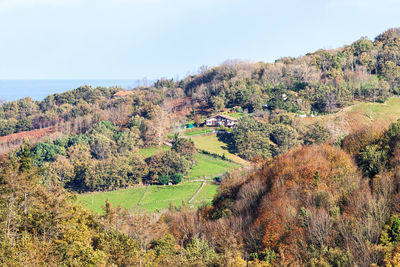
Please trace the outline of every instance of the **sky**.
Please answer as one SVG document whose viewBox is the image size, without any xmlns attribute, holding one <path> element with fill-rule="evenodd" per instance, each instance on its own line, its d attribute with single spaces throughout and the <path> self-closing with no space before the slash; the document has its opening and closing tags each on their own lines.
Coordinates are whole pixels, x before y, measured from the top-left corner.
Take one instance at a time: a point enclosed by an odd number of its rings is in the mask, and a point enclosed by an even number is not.
<svg viewBox="0 0 400 267">
<path fill-rule="evenodd" d="M 282 0 L 278 1 L 260 0 L 0 0 L 0 79 L 131 79 L 182 78 L 189 74 L 196 73 L 201 65 L 216 66 L 229 59 L 272 62 L 276 59 L 286 56 L 300 56 L 319 49 L 330 49 L 349 44 L 363 36 L 373 39 L 380 33 L 392 27 L 400 27 L 400 0 Z"/>
</svg>

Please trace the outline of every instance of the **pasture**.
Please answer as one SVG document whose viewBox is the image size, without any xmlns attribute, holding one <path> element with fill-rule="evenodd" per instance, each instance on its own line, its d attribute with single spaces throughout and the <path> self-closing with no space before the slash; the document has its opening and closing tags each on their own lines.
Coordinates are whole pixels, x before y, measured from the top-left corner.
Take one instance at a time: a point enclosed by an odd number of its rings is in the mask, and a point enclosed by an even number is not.
<svg viewBox="0 0 400 267">
<path fill-rule="evenodd" d="M 225 153 L 225 157 L 237 163 L 244 165 L 248 164 L 249 163 L 245 160 L 236 155 L 229 152 L 226 146 L 226 144 L 221 141 L 219 141 L 215 133 L 211 135 L 197 136 L 191 138 L 195 144 L 196 148 L 200 149 L 223 156 Z"/>
<path fill-rule="evenodd" d="M 138 212 L 143 211 L 154 212 L 161 211 L 168 208 L 171 203 L 178 207 L 184 202 L 194 208 L 205 203 L 210 203 L 216 191 L 218 186 L 211 183 L 207 183 L 196 197 L 191 204 L 188 204 L 189 201 L 201 186 L 202 182 L 188 182 L 183 184 L 162 186 L 154 185 L 119 190 L 107 192 L 89 193 L 78 195 L 78 202 L 93 212 L 100 214 L 103 212 L 102 208 L 107 200 L 115 207 L 119 206 L 133 212 Z"/>
</svg>

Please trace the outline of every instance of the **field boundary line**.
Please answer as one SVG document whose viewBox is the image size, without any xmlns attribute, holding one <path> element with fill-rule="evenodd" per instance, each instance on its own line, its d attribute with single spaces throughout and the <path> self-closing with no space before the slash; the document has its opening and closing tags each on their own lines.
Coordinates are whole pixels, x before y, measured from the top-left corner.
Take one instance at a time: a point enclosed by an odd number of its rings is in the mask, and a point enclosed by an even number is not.
<svg viewBox="0 0 400 267">
<path fill-rule="evenodd" d="M 190 205 L 191 203 L 197 196 L 201 191 L 205 185 L 206 183 L 204 180 L 202 184 L 200 187 L 195 193 L 192 197 L 188 202 Z"/>
<path fill-rule="evenodd" d="M 137 206 L 140 206 L 142 201 L 144 200 L 145 196 L 149 189 L 149 184 L 148 186 L 147 184 L 146 189 L 143 194 L 139 201 L 137 202 Z"/>
</svg>

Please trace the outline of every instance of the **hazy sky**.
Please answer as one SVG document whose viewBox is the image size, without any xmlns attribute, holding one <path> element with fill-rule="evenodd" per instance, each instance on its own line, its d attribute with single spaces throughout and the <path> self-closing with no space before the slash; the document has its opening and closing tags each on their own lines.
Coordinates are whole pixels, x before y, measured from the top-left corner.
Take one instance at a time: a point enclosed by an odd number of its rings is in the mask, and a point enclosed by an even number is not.
<svg viewBox="0 0 400 267">
<path fill-rule="evenodd" d="M 131 79 L 184 76 L 189 72 L 194 72 L 202 65 L 215 66 L 227 59 L 239 59 L 257 61 L 272 61 L 283 56 L 298 56 L 322 48 L 335 48 L 352 42 L 365 35 L 372 39 L 388 28 L 400 26 L 400 1 L 390 0 L 284 0 L 276 1 L 258 0 L 0 0 L 0 79 Z"/>
</svg>

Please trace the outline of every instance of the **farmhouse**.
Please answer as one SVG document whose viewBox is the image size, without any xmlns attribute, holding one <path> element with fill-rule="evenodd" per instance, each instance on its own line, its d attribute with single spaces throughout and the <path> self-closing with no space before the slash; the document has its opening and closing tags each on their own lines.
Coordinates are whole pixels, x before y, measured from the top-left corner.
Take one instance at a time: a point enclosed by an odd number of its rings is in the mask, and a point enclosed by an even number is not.
<svg viewBox="0 0 400 267">
<path fill-rule="evenodd" d="M 223 126 L 227 127 L 231 127 L 235 125 L 238 121 L 237 119 L 224 115 L 217 115 L 206 119 L 206 126 L 213 127 Z"/>
</svg>

